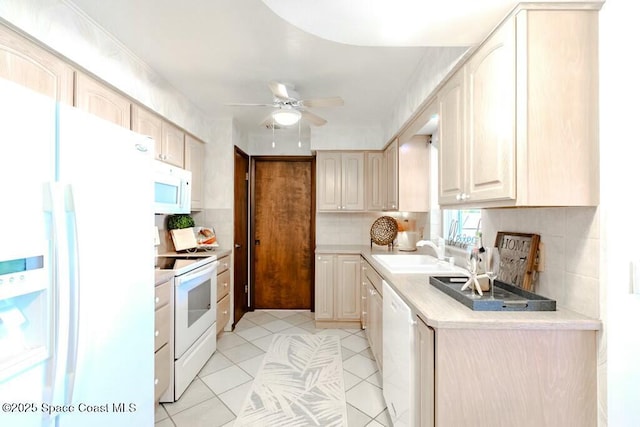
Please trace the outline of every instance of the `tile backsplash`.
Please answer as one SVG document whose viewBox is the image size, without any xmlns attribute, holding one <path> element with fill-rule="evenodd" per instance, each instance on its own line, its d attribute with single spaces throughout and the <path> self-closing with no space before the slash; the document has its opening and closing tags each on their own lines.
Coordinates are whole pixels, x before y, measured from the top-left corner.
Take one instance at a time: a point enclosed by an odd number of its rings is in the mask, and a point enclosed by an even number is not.
<svg viewBox="0 0 640 427">
<path fill-rule="evenodd" d="M 399 219 L 407 218 L 415 221 L 415 227 L 417 231 L 423 230 L 423 236 L 429 236 L 429 213 L 404 213 L 382 212 L 362 212 L 344 213 L 318 212 L 316 216 L 316 245 L 370 245 L 370 230 L 374 221 L 381 216 L 387 215 Z"/>
<path fill-rule="evenodd" d="M 539 275 L 535 292 L 546 297 L 555 299 L 558 305 L 585 315 L 600 318 L 599 302 L 600 258 L 600 229 L 598 208 L 589 207 L 568 207 L 560 208 L 487 209 L 482 211 L 482 228 L 485 245 L 494 242 L 498 231 L 508 231 L 539 234 L 544 245 L 545 269 Z"/>
</svg>

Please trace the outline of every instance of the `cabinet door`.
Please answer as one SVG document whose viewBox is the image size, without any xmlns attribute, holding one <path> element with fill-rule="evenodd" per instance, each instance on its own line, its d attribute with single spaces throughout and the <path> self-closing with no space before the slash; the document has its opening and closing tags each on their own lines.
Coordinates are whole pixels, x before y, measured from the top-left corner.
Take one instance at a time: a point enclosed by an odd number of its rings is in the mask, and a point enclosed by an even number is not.
<svg viewBox="0 0 640 427">
<path fill-rule="evenodd" d="M 334 255 L 316 255 L 315 272 L 315 320 L 333 320 L 334 316 L 334 291 Z"/>
<path fill-rule="evenodd" d="M 370 301 L 369 304 L 369 337 L 372 351 L 380 369 L 382 372 L 383 366 L 382 342 L 383 330 L 383 304 L 382 295 L 371 285 L 368 297 Z"/>
<path fill-rule="evenodd" d="M 205 146 L 203 142 L 187 134 L 185 137 L 185 149 L 184 168 L 192 172 L 192 191 L 191 206 L 192 210 L 202 209 L 204 206 L 204 188 L 205 184 L 204 175 L 204 168 Z"/>
<path fill-rule="evenodd" d="M 440 120 L 439 129 L 440 146 L 439 151 L 439 204 L 451 204 L 460 203 L 465 190 L 465 167 L 464 124 L 464 73 L 461 69 L 444 85 L 438 94 L 438 104 Z"/>
<path fill-rule="evenodd" d="M 361 283 L 360 281 L 361 308 L 360 312 L 361 328 L 366 331 L 368 327 L 368 297 L 367 299 L 368 291 L 368 285 L 369 281 L 366 275 L 366 271 L 368 267 L 369 269 L 368 263 L 361 259 Z"/>
<path fill-rule="evenodd" d="M 164 121 L 162 123 L 162 150 L 163 156 L 162 160 L 165 162 L 184 169 L 185 134 L 180 128 L 168 122 Z"/>
<path fill-rule="evenodd" d="M 155 114 L 138 105 L 133 104 L 131 108 L 131 129 L 135 132 L 152 137 L 154 139 L 155 147 L 155 158 L 162 161 L 162 118 Z"/>
<path fill-rule="evenodd" d="M 76 73 L 75 106 L 94 115 L 128 129 L 131 129 L 131 104 L 128 99 L 111 89 L 86 75 L 81 73 Z"/>
<path fill-rule="evenodd" d="M 382 211 L 384 208 L 386 189 L 386 180 L 384 174 L 384 156 L 383 152 L 366 152 L 365 192 L 366 209 L 374 211 Z"/>
<path fill-rule="evenodd" d="M 323 152 L 319 152 L 316 159 L 317 177 L 317 202 L 318 210 L 340 210 L 342 205 L 341 183 L 342 165 L 340 153 Z"/>
<path fill-rule="evenodd" d="M 384 150 L 385 164 L 386 188 L 386 200 L 384 206 L 384 210 L 398 210 L 399 203 L 398 196 L 398 140 L 396 139 Z"/>
<path fill-rule="evenodd" d="M 338 255 L 336 270 L 337 274 L 335 286 L 335 320 L 360 320 L 360 255 Z"/>
<path fill-rule="evenodd" d="M 27 40 L 18 34 L 1 25 L 0 26 L 0 78 L 12 81 L 39 93 L 49 96 L 67 105 L 73 105 L 73 86 L 74 72 L 72 68 L 55 56 Z"/>
<path fill-rule="evenodd" d="M 508 199 L 515 199 L 515 168 L 516 162 L 515 153 L 516 81 L 515 20 L 509 20 L 475 53 L 466 66 L 467 86 L 467 151 L 469 178 L 468 202 Z"/>
<path fill-rule="evenodd" d="M 433 329 L 428 326 L 419 318 L 417 324 L 418 346 L 418 356 L 417 360 L 418 366 L 418 389 L 416 395 L 417 400 L 416 405 L 418 418 L 416 425 L 427 427 L 433 427 L 435 424 L 435 334 Z"/>
<path fill-rule="evenodd" d="M 364 210 L 365 205 L 364 200 L 364 152 L 356 152 L 341 153 L 342 172 L 341 199 L 342 200 L 341 209 L 346 210 Z"/>
</svg>

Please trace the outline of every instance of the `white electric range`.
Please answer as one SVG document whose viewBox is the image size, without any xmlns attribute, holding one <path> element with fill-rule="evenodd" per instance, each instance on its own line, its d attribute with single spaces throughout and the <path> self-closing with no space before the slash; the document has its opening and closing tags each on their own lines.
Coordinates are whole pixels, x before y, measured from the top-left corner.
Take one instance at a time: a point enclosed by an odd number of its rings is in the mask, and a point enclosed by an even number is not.
<svg viewBox="0 0 640 427">
<path fill-rule="evenodd" d="M 174 286 L 173 333 L 169 341 L 173 354 L 174 362 L 171 367 L 169 388 L 160 399 L 161 402 L 173 402 L 177 400 L 216 350 L 216 317 L 217 285 L 216 280 L 218 263 L 216 255 L 209 252 L 195 252 L 193 253 L 171 253 L 158 256 L 156 262 L 158 270 L 171 270 L 174 274 Z"/>
</svg>

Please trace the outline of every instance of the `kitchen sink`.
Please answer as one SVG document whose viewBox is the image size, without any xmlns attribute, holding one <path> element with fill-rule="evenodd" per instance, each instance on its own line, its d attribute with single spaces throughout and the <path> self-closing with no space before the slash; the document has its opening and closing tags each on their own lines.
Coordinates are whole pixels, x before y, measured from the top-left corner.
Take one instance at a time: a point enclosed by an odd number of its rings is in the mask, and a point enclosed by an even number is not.
<svg viewBox="0 0 640 427">
<path fill-rule="evenodd" d="M 393 274 L 431 274 L 429 275 L 458 273 L 464 270 L 447 263 L 429 255 L 417 254 L 373 254 L 372 257 Z"/>
</svg>

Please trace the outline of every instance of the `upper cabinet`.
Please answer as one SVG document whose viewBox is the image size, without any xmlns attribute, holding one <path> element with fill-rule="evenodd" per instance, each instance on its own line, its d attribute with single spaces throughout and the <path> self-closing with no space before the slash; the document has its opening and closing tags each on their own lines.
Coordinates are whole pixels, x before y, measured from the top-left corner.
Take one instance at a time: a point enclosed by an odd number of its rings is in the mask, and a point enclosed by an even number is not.
<svg viewBox="0 0 640 427">
<path fill-rule="evenodd" d="M 596 10 L 521 10 L 505 20 L 454 75 L 442 86 L 437 96 L 440 118 L 439 183 L 439 203 L 444 206 L 461 205 L 484 207 L 533 206 L 593 206 L 599 203 L 598 180 L 598 15 Z"/>
<path fill-rule="evenodd" d="M 156 157 L 160 156 L 159 159 L 165 162 L 184 169 L 185 135 L 184 131 L 169 122 L 163 121 L 162 124 L 162 142 L 160 151 L 156 153 Z"/>
<path fill-rule="evenodd" d="M 398 140 L 394 139 L 384 150 L 384 166 L 385 164 L 384 175 L 386 184 L 385 201 L 383 207 L 384 210 L 392 211 L 399 209 L 398 192 L 398 174 L 399 170 L 398 163 Z"/>
<path fill-rule="evenodd" d="M 154 139 L 155 147 L 155 158 L 160 159 L 159 154 L 161 153 L 162 143 L 162 118 L 158 115 L 138 105 L 134 104 L 131 108 L 131 130 L 138 133 L 149 136 Z"/>
<path fill-rule="evenodd" d="M 73 68 L 57 57 L 0 24 L 0 78 L 12 81 L 40 93 L 51 97 L 67 105 L 73 105 L 73 90 L 74 72 Z"/>
<path fill-rule="evenodd" d="M 364 152 L 318 152 L 316 161 L 317 167 L 317 210 L 322 211 L 361 211 L 365 209 L 364 192 L 365 188 L 364 179 Z"/>
<path fill-rule="evenodd" d="M 190 135 L 186 133 L 185 138 L 185 149 L 184 168 L 192 172 L 191 201 L 191 210 L 197 210 L 204 208 L 204 169 L 205 147 L 204 143 Z"/>
<path fill-rule="evenodd" d="M 365 193 L 366 209 L 370 211 L 382 211 L 384 207 L 386 191 L 386 181 L 384 177 L 385 168 L 384 163 L 385 158 L 383 152 L 377 151 L 365 152 L 365 159 L 366 163 L 365 168 Z"/>
<path fill-rule="evenodd" d="M 155 158 L 178 167 L 189 169 L 185 164 L 185 133 L 179 128 L 166 121 L 160 116 L 138 105 L 134 104 L 131 110 L 132 130 L 139 133 L 153 137 L 155 144 Z"/>
<path fill-rule="evenodd" d="M 90 77 L 82 73 L 76 73 L 75 102 L 75 106 L 80 109 L 88 112 L 113 123 L 128 129 L 131 129 L 131 103 L 129 99 Z"/>
<path fill-rule="evenodd" d="M 385 163 L 386 196 L 383 210 L 390 211 L 419 212 L 426 212 L 430 210 L 430 194 L 429 190 L 431 181 L 430 176 L 431 169 L 430 164 L 430 136 L 425 130 L 425 126 L 436 112 L 436 105 L 432 104 L 422 111 L 404 130 L 400 135 L 389 144 L 384 151 Z"/>
</svg>

